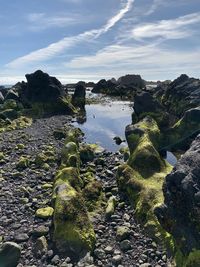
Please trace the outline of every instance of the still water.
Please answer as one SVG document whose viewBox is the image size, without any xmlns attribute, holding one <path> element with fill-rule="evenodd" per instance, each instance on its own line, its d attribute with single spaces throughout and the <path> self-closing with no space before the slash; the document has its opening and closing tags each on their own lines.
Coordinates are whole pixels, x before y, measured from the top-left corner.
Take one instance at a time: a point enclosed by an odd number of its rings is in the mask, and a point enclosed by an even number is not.
<svg viewBox="0 0 200 267">
<path fill-rule="evenodd" d="M 123 142 L 120 146 L 116 144 L 113 138 L 119 136 L 123 140 L 125 140 L 125 127 L 131 123 L 131 115 L 133 111 L 133 102 L 129 101 L 122 101 L 115 97 L 103 97 L 102 95 L 101 103 L 86 105 L 85 108 L 86 112 L 85 116 L 85 120 L 80 123 L 78 121 L 74 122 L 75 126 L 80 128 L 85 134 L 85 141 L 88 143 L 96 143 L 100 145 L 104 148 L 109 151 L 114 152 L 118 151 L 122 146 L 127 146 L 127 142 Z M 166 159 L 170 164 L 174 166 L 177 160 L 175 156 L 171 152 L 167 151 Z M 100 96 L 98 95 L 92 94 L 89 92 L 87 92 L 87 96 L 94 98 Z"/>
<path fill-rule="evenodd" d="M 121 139 L 125 140 L 125 127 L 131 123 L 131 114 L 133 111 L 133 107 L 132 109 L 133 104 L 129 101 L 120 101 L 116 98 L 109 99 L 107 97 L 102 103 L 86 105 L 85 110 L 86 108 L 86 120 L 82 125 L 75 121 L 74 125 L 80 128 L 85 134 L 85 138 L 86 142 L 91 143 L 98 143 L 107 150 L 113 152 L 118 151 L 120 147 L 128 145 L 124 141 L 120 146 L 116 144 L 113 138 L 118 135 Z"/>
</svg>

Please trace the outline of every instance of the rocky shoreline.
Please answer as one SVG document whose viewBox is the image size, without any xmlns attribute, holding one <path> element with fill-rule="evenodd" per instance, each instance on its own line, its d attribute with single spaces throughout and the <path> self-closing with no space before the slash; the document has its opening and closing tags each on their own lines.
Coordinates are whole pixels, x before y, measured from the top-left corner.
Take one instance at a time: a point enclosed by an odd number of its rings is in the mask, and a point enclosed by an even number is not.
<svg viewBox="0 0 200 267">
<path fill-rule="evenodd" d="M 114 153 L 105 150 L 95 144 L 85 144 L 82 131 L 71 126 L 74 119 L 85 115 L 86 91 L 84 85 L 78 83 L 72 98 L 68 95 L 67 90 L 57 79 L 37 70 L 34 74 L 26 75 L 27 83 L 19 83 L 6 92 L 2 91 L 0 110 L 0 130 L 1 134 L 0 151 L 0 215 L 0 267 L 47 266 L 73 267 L 80 266 L 157 267 L 161 266 L 198 267 L 200 262 L 199 224 L 199 216 L 199 140 L 198 133 L 200 132 L 199 81 L 184 75 L 172 82 L 162 84 L 148 92 L 141 77 L 137 75 L 123 77 L 117 81 L 101 81 L 96 85 L 100 90 L 103 83 L 104 94 L 117 94 L 122 97 L 128 87 L 127 93 L 134 98 L 134 111 L 132 115 L 132 124 L 127 126 L 125 131 L 128 147 Z M 184 154 L 173 168 L 162 156 L 168 149 L 178 152 L 180 148 Z M 186 99 L 179 88 L 184 88 Z M 185 152 L 196 137 L 189 151 Z M 111 93 L 108 87 L 111 84 Z"/>
</svg>

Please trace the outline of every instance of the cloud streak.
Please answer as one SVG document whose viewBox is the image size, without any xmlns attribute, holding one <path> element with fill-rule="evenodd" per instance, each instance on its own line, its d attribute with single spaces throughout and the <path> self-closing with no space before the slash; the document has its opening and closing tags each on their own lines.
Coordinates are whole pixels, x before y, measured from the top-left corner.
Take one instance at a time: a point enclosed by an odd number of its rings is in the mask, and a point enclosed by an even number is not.
<svg viewBox="0 0 200 267">
<path fill-rule="evenodd" d="M 196 13 L 194 13 L 176 18 L 177 19 L 166 20 L 162 20 L 155 23 L 143 24 L 138 26 L 133 29 L 132 34 L 133 38 L 137 40 L 141 40 L 150 38 L 161 37 L 165 39 L 180 39 L 188 36 L 192 34 L 192 30 L 187 27 L 191 25 L 195 24 L 200 22 L 200 12 Z"/>
<path fill-rule="evenodd" d="M 53 43 L 46 47 L 32 52 L 22 57 L 20 57 L 12 61 L 6 65 L 6 67 L 11 68 L 15 68 L 23 66 L 23 65 L 46 60 L 50 59 L 66 50 L 67 49 L 76 45 L 80 42 L 85 41 L 89 41 L 97 38 L 101 35 L 107 32 L 116 25 L 132 7 L 133 4 L 135 0 L 127 0 L 125 7 L 120 10 L 117 14 L 110 19 L 108 21 L 102 28 L 93 30 L 87 31 L 76 36 L 68 37 L 66 37 L 61 40 L 57 42 Z"/>
</svg>

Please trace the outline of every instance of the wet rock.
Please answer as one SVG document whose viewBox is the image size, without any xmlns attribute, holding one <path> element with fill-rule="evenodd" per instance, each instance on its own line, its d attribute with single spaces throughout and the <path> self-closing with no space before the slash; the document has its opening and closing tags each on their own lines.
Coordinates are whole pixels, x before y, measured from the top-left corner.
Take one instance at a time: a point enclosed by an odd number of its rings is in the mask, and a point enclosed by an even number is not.
<svg viewBox="0 0 200 267">
<path fill-rule="evenodd" d="M 86 102 L 85 96 L 86 98 L 86 90 L 85 86 L 84 86 L 80 84 L 78 84 L 75 88 L 74 95 L 73 93 L 72 99 L 72 103 L 73 105 L 82 109 L 84 109 L 85 105 L 85 100 Z"/>
</svg>

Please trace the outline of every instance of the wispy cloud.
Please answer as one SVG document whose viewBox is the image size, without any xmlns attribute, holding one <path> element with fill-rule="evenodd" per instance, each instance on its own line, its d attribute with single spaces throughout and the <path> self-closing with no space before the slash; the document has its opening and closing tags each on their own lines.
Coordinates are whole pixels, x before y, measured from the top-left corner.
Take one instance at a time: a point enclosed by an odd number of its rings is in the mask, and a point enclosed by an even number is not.
<svg viewBox="0 0 200 267">
<path fill-rule="evenodd" d="M 89 41 L 97 38 L 101 35 L 105 33 L 115 26 L 115 24 L 121 20 L 128 11 L 132 8 L 132 4 L 133 4 L 135 0 L 127 0 L 126 6 L 122 8 L 115 16 L 108 20 L 108 22 L 101 28 L 88 31 L 87 31 L 76 36 L 68 37 L 66 37 L 61 40 L 57 42 L 53 43 L 46 47 L 32 52 L 22 57 L 20 57 L 7 64 L 6 67 L 12 68 L 16 68 L 25 64 L 27 64 L 40 61 L 47 60 L 66 50 L 66 49 L 71 47 L 83 41 Z"/>
<path fill-rule="evenodd" d="M 44 29 L 55 27 L 63 27 L 70 26 L 74 24 L 83 23 L 84 20 L 81 15 L 77 14 L 71 14 L 65 13 L 67 14 L 61 14 L 52 16 L 44 13 L 31 13 L 27 15 L 26 18 L 29 24 L 28 27 L 30 30 L 37 31 L 46 30 Z"/>
<path fill-rule="evenodd" d="M 132 35 L 136 40 L 140 40 L 149 38 L 160 37 L 167 39 L 178 39 L 186 37 L 192 34 L 193 32 L 191 28 L 188 28 L 188 26 L 195 24 L 200 22 L 200 12 L 196 13 L 194 13 L 176 18 L 177 19 L 166 20 L 162 20 L 155 23 L 142 24 L 138 26 L 133 29 Z"/>
</svg>

